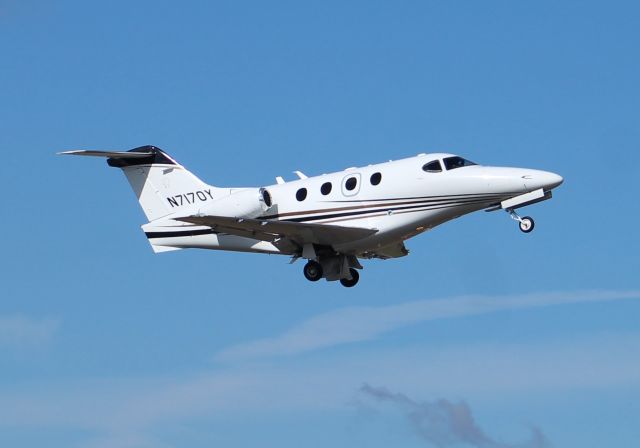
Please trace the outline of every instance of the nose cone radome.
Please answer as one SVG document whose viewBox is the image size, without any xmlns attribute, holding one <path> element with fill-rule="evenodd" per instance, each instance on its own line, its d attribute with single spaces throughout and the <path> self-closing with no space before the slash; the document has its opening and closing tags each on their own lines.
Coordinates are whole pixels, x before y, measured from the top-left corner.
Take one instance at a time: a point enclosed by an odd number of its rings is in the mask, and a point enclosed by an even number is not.
<svg viewBox="0 0 640 448">
<path fill-rule="evenodd" d="M 528 189 L 534 190 L 537 189 L 542 188 L 547 191 L 557 187 L 562 184 L 564 179 L 559 175 L 555 173 L 551 172 L 543 171 L 533 171 L 528 174 L 524 176 L 522 176 Z"/>
<path fill-rule="evenodd" d="M 555 173 L 549 172 L 546 173 L 548 180 L 547 178 L 546 189 L 550 190 L 559 186 L 563 183 L 564 180 L 563 177 Z"/>
</svg>

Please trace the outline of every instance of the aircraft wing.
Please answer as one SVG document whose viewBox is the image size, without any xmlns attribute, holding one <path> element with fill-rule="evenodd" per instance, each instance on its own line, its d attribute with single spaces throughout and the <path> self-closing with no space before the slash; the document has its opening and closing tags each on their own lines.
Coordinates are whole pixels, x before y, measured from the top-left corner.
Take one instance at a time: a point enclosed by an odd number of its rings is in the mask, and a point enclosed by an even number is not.
<svg viewBox="0 0 640 448">
<path fill-rule="evenodd" d="M 361 239 L 376 233 L 377 229 L 338 226 L 334 225 L 310 223 L 302 223 L 290 221 L 266 220 L 205 215 L 196 215 L 186 217 L 172 218 L 176 220 L 209 227 L 220 232 L 272 242 L 283 238 L 288 239 L 297 244 L 302 245 L 309 243 L 330 246 Z"/>
</svg>

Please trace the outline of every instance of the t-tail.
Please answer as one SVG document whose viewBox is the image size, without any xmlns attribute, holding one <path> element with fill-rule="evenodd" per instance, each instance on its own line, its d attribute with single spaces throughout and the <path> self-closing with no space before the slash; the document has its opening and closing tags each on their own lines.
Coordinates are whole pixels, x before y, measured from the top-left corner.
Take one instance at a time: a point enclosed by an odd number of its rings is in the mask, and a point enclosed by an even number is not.
<svg viewBox="0 0 640 448">
<path fill-rule="evenodd" d="M 82 150 L 66 151 L 59 154 L 105 157 L 109 166 L 122 169 L 128 180 L 137 198 L 142 209 L 150 223 L 163 221 L 171 215 L 182 215 L 196 212 L 224 194 L 221 189 L 208 185 L 177 162 L 165 152 L 154 146 L 146 145 L 127 151 L 108 151 Z M 151 244 L 155 251 L 161 251 L 157 246 Z"/>
</svg>

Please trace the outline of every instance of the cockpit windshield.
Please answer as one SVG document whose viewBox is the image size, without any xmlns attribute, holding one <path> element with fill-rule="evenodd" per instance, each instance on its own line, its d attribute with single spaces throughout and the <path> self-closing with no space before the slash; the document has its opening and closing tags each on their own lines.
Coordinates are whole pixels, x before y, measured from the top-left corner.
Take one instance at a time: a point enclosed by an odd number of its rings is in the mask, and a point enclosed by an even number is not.
<svg viewBox="0 0 640 448">
<path fill-rule="evenodd" d="M 458 156 L 454 156 L 452 157 L 448 157 L 443 159 L 444 164 L 447 170 L 452 170 L 458 168 L 469 166 L 478 165 L 475 163 Z"/>
</svg>

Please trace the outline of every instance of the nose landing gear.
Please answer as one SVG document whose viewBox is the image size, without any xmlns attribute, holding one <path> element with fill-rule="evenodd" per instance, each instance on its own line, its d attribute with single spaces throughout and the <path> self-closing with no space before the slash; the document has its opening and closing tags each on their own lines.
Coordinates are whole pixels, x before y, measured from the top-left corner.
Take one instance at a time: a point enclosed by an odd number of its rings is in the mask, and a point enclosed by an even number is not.
<svg viewBox="0 0 640 448">
<path fill-rule="evenodd" d="M 535 221 L 530 216 L 521 217 L 512 209 L 505 210 L 508 212 L 511 218 L 519 222 L 519 226 L 520 230 L 524 233 L 529 233 L 534 230 L 535 225 Z"/>
<path fill-rule="evenodd" d="M 534 220 L 530 217 L 526 216 L 524 217 L 523 217 L 519 224 L 519 227 L 522 232 L 527 233 L 531 232 L 534 228 L 535 224 Z"/>
</svg>

